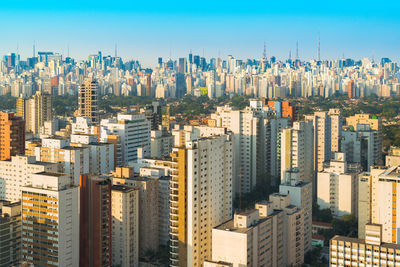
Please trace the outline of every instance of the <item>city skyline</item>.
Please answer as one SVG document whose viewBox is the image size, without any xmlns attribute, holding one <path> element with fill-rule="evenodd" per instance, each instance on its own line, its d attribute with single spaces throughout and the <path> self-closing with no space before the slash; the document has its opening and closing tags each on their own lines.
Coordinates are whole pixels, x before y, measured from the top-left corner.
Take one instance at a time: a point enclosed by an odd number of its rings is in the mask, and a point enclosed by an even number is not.
<svg viewBox="0 0 400 267">
<path fill-rule="evenodd" d="M 100 50 L 107 54 L 114 55 L 115 44 L 118 44 L 118 55 L 127 59 L 138 59 L 145 67 L 154 67 L 158 56 L 168 59 L 185 56 L 191 51 L 207 58 L 220 56 L 225 57 L 230 54 L 242 59 L 262 57 L 264 40 L 266 42 L 268 58 L 272 55 L 280 59 L 288 58 L 290 49 L 294 59 L 296 52 L 296 42 L 299 42 L 299 58 L 309 60 L 317 57 L 318 35 L 321 40 L 321 59 L 338 59 L 344 56 L 359 59 L 366 57 L 378 59 L 382 57 L 388 57 L 397 62 L 400 58 L 396 50 L 400 37 L 398 30 L 400 19 L 395 15 L 400 6 L 398 3 L 387 3 L 391 8 L 363 4 L 359 1 L 349 3 L 341 2 L 319 4 L 316 0 L 304 5 L 291 0 L 285 8 L 277 3 L 264 3 L 258 0 L 250 6 L 242 6 L 237 3 L 203 1 L 201 5 L 185 4 L 180 1 L 169 3 L 155 1 L 150 5 L 143 3 L 130 3 L 126 1 L 118 1 L 111 5 L 106 5 L 104 1 L 97 2 L 89 1 L 78 5 L 77 1 L 72 1 L 68 6 L 44 1 L 16 5 L 11 1 L 5 1 L 0 12 L 0 22 L 8 27 L 0 27 L 0 34 L 5 37 L 0 48 L 0 55 L 18 51 L 23 58 L 32 55 L 32 44 L 36 43 L 37 51 L 52 51 L 61 53 L 79 59 L 84 59 Z M 342 11 L 340 6 L 346 6 Z"/>
</svg>

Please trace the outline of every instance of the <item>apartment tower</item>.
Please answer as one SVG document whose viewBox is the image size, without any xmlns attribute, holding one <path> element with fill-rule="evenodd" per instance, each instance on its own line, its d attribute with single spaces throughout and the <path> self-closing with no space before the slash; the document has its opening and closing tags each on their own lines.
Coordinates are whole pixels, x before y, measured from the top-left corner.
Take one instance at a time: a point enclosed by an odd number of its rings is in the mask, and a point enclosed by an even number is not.
<svg viewBox="0 0 400 267">
<path fill-rule="evenodd" d="M 97 81 L 93 79 L 86 79 L 79 88 L 78 101 L 78 105 L 79 115 L 82 117 L 86 117 L 90 118 L 92 122 L 97 123 L 99 122 L 98 105 L 98 94 Z"/>
</svg>

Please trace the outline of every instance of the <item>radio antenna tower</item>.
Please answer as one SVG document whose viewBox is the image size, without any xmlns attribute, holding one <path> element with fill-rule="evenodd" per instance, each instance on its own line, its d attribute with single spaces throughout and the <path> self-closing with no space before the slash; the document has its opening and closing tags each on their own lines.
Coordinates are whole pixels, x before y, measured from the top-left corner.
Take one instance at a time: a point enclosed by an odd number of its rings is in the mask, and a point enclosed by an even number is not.
<svg viewBox="0 0 400 267">
<path fill-rule="evenodd" d="M 117 56 L 117 44 L 115 44 L 115 59 Z"/>
<path fill-rule="evenodd" d="M 267 58 L 266 51 L 266 43 L 264 40 L 264 46 L 263 55 L 263 59 L 266 59 Z"/>
<path fill-rule="evenodd" d="M 296 41 L 296 60 L 300 59 L 299 58 L 298 47 L 298 41 Z"/>
<path fill-rule="evenodd" d="M 318 55 L 317 56 L 319 62 L 320 60 L 320 35 L 318 35 L 318 50 L 317 51 Z"/>
</svg>

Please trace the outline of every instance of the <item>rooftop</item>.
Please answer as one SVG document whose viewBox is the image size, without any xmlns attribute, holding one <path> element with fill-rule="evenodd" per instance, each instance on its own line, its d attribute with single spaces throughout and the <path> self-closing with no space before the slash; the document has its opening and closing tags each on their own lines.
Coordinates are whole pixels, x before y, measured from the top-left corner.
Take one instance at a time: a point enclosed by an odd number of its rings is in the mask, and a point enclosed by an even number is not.
<svg viewBox="0 0 400 267">
<path fill-rule="evenodd" d="M 113 191 L 118 191 L 126 193 L 129 192 L 136 190 L 137 188 L 131 186 L 121 185 L 113 185 L 112 188 Z"/>
</svg>

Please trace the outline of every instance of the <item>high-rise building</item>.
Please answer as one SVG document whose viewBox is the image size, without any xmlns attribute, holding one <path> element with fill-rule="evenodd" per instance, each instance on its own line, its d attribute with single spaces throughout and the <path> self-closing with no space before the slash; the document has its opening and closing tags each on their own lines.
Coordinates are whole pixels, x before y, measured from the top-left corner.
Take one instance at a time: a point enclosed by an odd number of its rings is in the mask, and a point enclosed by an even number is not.
<svg viewBox="0 0 400 267">
<path fill-rule="evenodd" d="M 105 142 L 112 143 L 121 150 L 116 152 L 120 154 L 120 158 L 117 154 L 117 160 L 115 163 L 116 166 L 121 166 L 137 160 L 139 156 L 137 151 L 141 148 L 144 157 L 150 157 L 151 141 L 151 124 L 146 118 L 144 114 L 123 114 L 119 113 L 116 118 L 101 120 L 100 127 L 100 141 Z M 113 142 L 114 139 L 117 142 Z"/>
<path fill-rule="evenodd" d="M 179 58 L 179 61 L 178 72 L 183 74 L 186 73 L 186 58 Z"/>
<path fill-rule="evenodd" d="M 111 200 L 112 230 L 111 234 L 112 238 L 112 266 L 139 266 L 139 190 L 138 188 L 121 185 L 113 185 L 111 191 Z"/>
<path fill-rule="evenodd" d="M 114 145 L 109 143 L 99 143 L 97 140 L 97 135 L 73 134 L 72 133 L 70 141 L 71 141 L 70 146 L 76 148 L 87 148 L 89 155 L 89 174 L 94 175 L 106 174 L 111 172 L 114 168 Z"/>
<path fill-rule="evenodd" d="M 152 86 L 151 73 L 147 73 L 146 76 L 146 80 L 145 93 L 147 97 L 152 97 Z"/>
<path fill-rule="evenodd" d="M 330 109 L 328 113 L 330 117 L 331 121 L 331 151 L 334 152 L 340 152 L 341 146 L 342 132 L 343 124 L 343 120 L 342 113 L 341 109 Z"/>
<path fill-rule="evenodd" d="M 50 138 L 43 138 L 41 142 L 41 146 L 31 147 L 33 151 L 29 151 L 29 155 L 35 155 L 37 161 L 52 163 L 58 163 L 60 166 L 60 171 L 64 173 L 68 173 L 72 182 L 76 185 L 79 185 L 79 175 L 91 172 L 90 171 L 89 167 L 90 165 L 90 152 L 88 147 L 71 147 L 70 139 L 58 137 L 52 137 Z"/>
<path fill-rule="evenodd" d="M 83 82 L 79 88 L 78 99 L 78 104 L 79 116 L 83 117 L 87 117 L 91 119 L 95 123 L 99 123 L 98 104 L 98 90 L 97 81 L 92 79 L 88 79 Z"/>
<path fill-rule="evenodd" d="M 90 177 L 84 174 L 80 176 L 80 219 L 79 262 L 79 266 L 87 267 L 98 266 L 111 266 L 112 252 L 112 228 L 111 181 L 106 177 Z"/>
<path fill-rule="evenodd" d="M 281 183 L 291 183 L 285 179 L 290 176 L 284 174 L 288 171 L 291 172 L 296 171 L 298 172 L 300 181 L 306 181 L 314 183 L 314 131 L 312 121 L 302 121 L 300 122 L 294 122 L 292 128 L 283 129 L 281 135 L 281 171 L 280 175 L 281 179 Z"/>
<path fill-rule="evenodd" d="M 78 209 L 79 193 L 77 186 L 72 185 L 68 175 L 59 173 L 40 172 L 32 175 L 31 182 L 22 188 L 22 260 L 29 265 L 42 266 L 79 266 L 79 213 Z"/>
<path fill-rule="evenodd" d="M 0 267 L 16 266 L 20 263 L 21 257 L 21 202 L 12 202 L 4 201 L 0 201 Z"/>
<path fill-rule="evenodd" d="M 159 130 L 152 130 L 151 133 L 151 158 L 163 158 L 168 157 L 172 150 L 173 142 L 173 136 L 163 127 Z"/>
<path fill-rule="evenodd" d="M 9 160 L 13 156 L 21 154 L 24 154 L 25 150 L 25 121 L 20 118 L 14 116 L 14 113 L 8 113 L 0 112 L 0 160 Z"/>
<path fill-rule="evenodd" d="M 295 206 L 303 211 L 303 221 L 304 225 L 303 227 L 304 235 L 303 240 L 304 238 L 304 251 L 306 252 L 311 251 L 312 247 L 312 200 L 313 202 L 312 195 L 312 182 L 299 181 L 293 182 L 289 183 L 279 185 L 279 190 L 280 194 L 285 195 L 290 195 L 290 204 Z"/>
<path fill-rule="evenodd" d="M 211 118 L 217 127 L 225 127 L 233 133 L 234 137 L 234 179 L 233 190 L 234 194 L 251 192 L 255 188 L 256 184 L 269 186 L 271 184 L 280 184 L 276 181 L 264 181 L 265 177 L 269 176 L 274 177 L 279 177 L 281 163 L 280 158 L 281 141 L 280 134 L 280 130 L 290 125 L 290 118 L 276 118 L 275 114 L 272 110 L 265 108 L 262 100 L 250 100 L 250 106 L 242 110 L 237 110 L 229 106 L 217 107 L 216 113 L 212 114 Z"/>
<path fill-rule="evenodd" d="M 28 183 L 30 183 L 31 177 L 33 173 L 42 172 L 58 172 L 58 165 L 54 164 L 41 162 L 37 162 L 33 156 L 26 156 L 20 155 L 18 156 L 13 156 L 10 160 L 0 161 L 0 181 L 2 181 L 0 184 L 0 199 L 16 202 L 21 200 L 21 188 Z"/>
<path fill-rule="evenodd" d="M 367 224 L 365 228 L 366 235 L 365 239 L 350 238 L 336 235 L 330 240 L 329 253 L 329 265 L 334 267 L 339 266 L 395 266 L 400 265 L 400 245 L 384 242 L 382 236 L 382 225 L 376 224 Z"/>
<path fill-rule="evenodd" d="M 344 215 L 357 214 L 358 198 L 358 175 L 360 171 L 359 164 L 351 164 L 357 166 L 352 166 L 346 162 L 345 153 L 334 153 L 334 158 L 330 161 L 329 165 L 325 167 L 323 171 L 318 173 L 317 177 L 318 181 L 317 196 L 317 203 L 321 209 L 331 209 L 332 215 L 339 218 Z"/>
<path fill-rule="evenodd" d="M 52 102 L 50 94 L 42 93 L 41 91 L 37 91 L 35 95 L 31 98 L 26 101 L 25 115 L 24 118 L 26 122 L 26 130 L 35 134 L 39 134 L 41 128 L 44 124 L 44 122 L 52 120 Z M 22 108 L 19 106 L 19 113 L 21 113 Z"/>
<path fill-rule="evenodd" d="M 357 124 L 355 130 L 349 130 L 343 131 L 341 143 L 342 151 L 346 153 L 346 157 L 349 162 L 356 163 L 360 163 L 362 170 L 367 171 L 369 170 L 370 166 L 376 165 L 380 165 L 383 163 L 382 156 L 382 137 L 380 131 L 372 130 L 370 125 L 366 124 Z"/>
<path fill-rule="evenodd" d="M 276 113 L 278 117 L 290 117 L 290 118 L 292 122 L 296 120 L 297 118 L 297 110 L 296 106 L 293 106 L 291 102 L 285 101 L 268 101 L 267 104 L 267 106 L 272 108 Z"/>
<path fill-rule="evenodd" d="M 193 141 L 188 141 L 183 146 L 172 149 L 172 176 L 170 184 L 170 237 L 170 254 L 171 266 L 202 266 L 205 260 L 211 258 L 212 228 L 230 219 L 232 215 L 232 181 L 233 151 L 232 136 L 226 135 L 206 137 Z"/>
<path fill-rule="evenodd" d="M 331 129 L 331 120 L 328 112 L 316 112 L 312 115 L 307 115 L 305 120 L 309 120 L 313 122 L 314 134 L 314 171 L 323 171 L 323 162 L 330 161 L 331 157 L 331 138 L 332 134 Z M 313 186 L 316 188 L 316 185 Z"/>
<path fill-rule="evenodd" d="M 139 242 L 140 254 L 144 255 L 146 251 L 150 250 L 157 251 L 159 246 L 159 228 L 158 220 L 159 222 L 158 193 L 158 180 L 156 179 L 134 175 L 132 167 L 117 167 L 112 178 L 113 185 L 123 185 L 135 187 L 139 190 L 139 199 L 140 203 L 139 208 Z"/>
<path fill-rule="evenodd" d="M 240 212 L 235 214 L 233 219 L 226 222 L 216 227 L 212 231 L 212 262 L 222 262 L 231 264 L 234 266 L 272 266 L 270 267 L 284 266 L 285 257 L 284 242 L 284 212 L 281 210 L 274 210 L 271 203 L 268 202 L 256 203 L 255 209 L 248 210 L 244 212 Z M 206 262 L 211 263 L 211 261 Z"/>
<path fill-rule="evenodd" d="M 355 98 L 355 84 L 354 80 L 350 80 L 348 83 L 347 87 L 348 95 L 349 98 Z"/>
<path fill-rule="evenodd" d="M 283 231 L 284 235 L 284 262 L 282 266 L 300 266 L 304 261 L 305 248 L 304 215 L 304 208 L 300 208 L 292 204 L 290 195 L 278 193 L 274 193 L 269 196 L 269 201 L 272 205 L 272 209 L 277 210 L 282 210 L 284 213 L 284 227 Z"/>
<path fill-rule="evenodd" d="M 358 216 L 359 238 L 363 239 L 366 238 L 366 233 L 364 229 L 365 225 L 369 223 L 382 225 L 382 241 L 386 243 L 393 243 L 398 244 L 400 241 L 400 234 L 398 234 L 400 227 L 400 222 L 397 218 L 398 210 L 400 213 L 400 207 L 397 203 L 397 197 L 400 193 L 400 189 L 397 185 L 400 180 L 400 173 L 399 166 L 392 167 L 376 166 L 371 168 L 370 172 L 366 172 L 359 176 L 358 193 Z"/>
<path fill-rule="evenodd" d="M 25 120 L 26 116 L 27 108 L 27 99 L 26 99 L 22 97 L 18 97 L 16 101 L 16 111 L 15 116 L 19 117 Z"/>
</svg>

